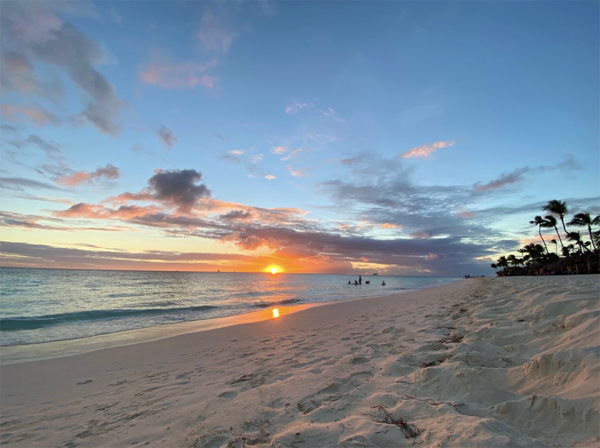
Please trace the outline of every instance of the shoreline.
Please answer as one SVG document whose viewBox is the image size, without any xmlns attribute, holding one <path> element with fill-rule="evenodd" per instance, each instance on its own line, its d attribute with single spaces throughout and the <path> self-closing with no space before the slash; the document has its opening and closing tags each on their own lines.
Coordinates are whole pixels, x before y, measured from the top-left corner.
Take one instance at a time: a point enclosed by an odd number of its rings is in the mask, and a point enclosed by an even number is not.
<svg viewBox="0 0 600 448">
<path fill-rule="evenodd" d="M 291 305 L 277 305 L 267 306 L 257 310 L 228 316 L 159 325 L 82 337 L 37 343 L 0 346 L 0 365 L 5 365 L 70 356 L 87 353 L 98 350 L 155 341 L 192 333 L 207 331 L 220 328 L 273 319 L 272 309 L 278 309 L 280 316 L 305 310 L 310 308 L 360 300 L 371 300 L 377 298 L 408 294 L 432 288 L 436 288 L 445 285 L 432 285 L 423 288 L 391 293 L 393 294 L 315 302 L 310 302 Z M 457 279 L 447 285 L 457 283 L 465 279 Z"/>
<path fill-rule="evenodd" d="M 416 443 L 434 447 L 471 446 L 590 446 L 600 444 L 600 358 L 596 342 L 600 336 L 600 301 L 597 296 L 599 276 L 564 277 L 476 278 L 405 294 L 341 302 L 312 308 L 271 319 L 176 336 L 145 343 L 110 348 L 79 355 L 0 366 L 3 433 L 0 442 L 13 446 L 205 446 L 210 447 L 289 446 L 408 446 Z M 398 426 L 384 423 L 382 409 L 397 419 L 403 416 L 420 434 L 408 440 Z"/>
</svg>

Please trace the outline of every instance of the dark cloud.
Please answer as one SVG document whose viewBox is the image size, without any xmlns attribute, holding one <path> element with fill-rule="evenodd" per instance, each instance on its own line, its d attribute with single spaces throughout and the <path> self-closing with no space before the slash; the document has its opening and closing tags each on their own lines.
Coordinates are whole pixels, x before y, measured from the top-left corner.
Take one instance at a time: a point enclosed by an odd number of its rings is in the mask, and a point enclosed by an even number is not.
<svg viewBox="0 0 600 448">
<path fill-rule="evenodd" d="M 233 220 L 233 221 L 238 220 L 247 220 L 252 218 L 252 213 L 247 211 L 239 210 L 233 210 L 225 214 L 220 215 L 220 219 L 228 221 Z"/>
<path fill-rule="evenodd" d="M 160 171 L 153 175 L 148 182 L 152 192 L 152 196 L 158 200 L 171 202 L 177 206 L 181 211 L 189 211 L 195 204 L 198 199 L 210 196 L 210 191 L 205 184 L 197 184 L 202 178 L 202 173 L 195 170 L 170 170 L 166 171 Z"/>
<path fill-rule="evenodd" d="M 177 138 L 175 136 L 172 131 L 163 125 L 161 124 L 160 128 L 156 131 L 159 137 L 167 146 L 170 151 L 174 145 L 174 144 L 178 142 Z"/>
</svg>

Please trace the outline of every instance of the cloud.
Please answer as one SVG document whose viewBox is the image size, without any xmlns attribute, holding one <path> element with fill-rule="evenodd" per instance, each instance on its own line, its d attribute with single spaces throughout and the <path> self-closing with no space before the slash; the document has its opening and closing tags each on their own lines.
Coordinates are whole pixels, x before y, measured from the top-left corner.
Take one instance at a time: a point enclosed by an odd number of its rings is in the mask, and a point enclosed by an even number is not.
<svg viewBox="0 0 600 448">
<path fill-rule="evenodd" d="M 171 202 L 177 206 L 182 211 L 189 211 L 194 205 L 199 198 L 210 196 L 210 191 L 205 184 L 197 184 L 202 178 L 202 173 L 195 170 L 174 170 L 164 171 L 160 170 L 153 175 L 148 182 L 152 192 L 153 197 L 159 200 Z"/>
<path fill-rule="evenodd" d="M 530 172 L 530 167 L 525 167 L 516 170 L 510 173 L 500 175 L 499 177 L 485 184 L 478 182 L 473 185 L 473 190 L 477 192 L 481 192 L 499 189 L 507 185 L 515 184 L 524 180 L 524 174 Z"/>
<path fill-rule="evenodd" d="M 170 151 L 174 145 L 174 144 L 178 142 L 177 138 L 175 136 L 171 130 L 162 124 L 161 124 L 159 130 L 158 128 L 157 133 L 159 137 L 167 146 Z"/>
<path fill-rule="evenodd" d="M 470 219 L 474 217 L 474 212 L 470 211 L 461 211 L 457 213 L 456 216 L 466 219 Z"/>
<path fill-rule="evenodd" d="M 101 131 L 113 135 L 118 135 L 121 128 L 119 121 L 122 104 L 114 88 L 94 66 L 106 62 L 107 57 L 103 49 L 69 23 L 62 20 L 56 12 L 62 10 L 72 12 L 74 7 L 68 4 L 45 2 L 17 2 L 4 5 L 2 13 L 3 37 L 3 47 L 11 50 L 11 67 L 27 74 L 28 82 L 33 86 L 32 91 L 42 96 L 55 95 L 56 83 L 45 86 L 37 82 L 35 75 L 28 68 L 37 66 L 30 61 L 56 66 L 66 74 L 86 95 L 86 107 L 74 117 L 74 122 L 89 122 Z M 24 89 L 25 85 L 19 85 L 15 88 Z M 79 7 L 80 13 L 84 10 Z"/>
<path fill-rule="evenodd" d="M 152 251 L 130 252 L 100 248 L 90 245 L 84 246 L 85 249 L 76 248 L 2 241 L 0 242 L 4 254 L 3 261 L 13 266 L 19 266 L 40 267 L 40 262 L 46 266 L 50 265 L 63 268 L 125 269 L 155 270 L 158 265 L 171 269 L 181 271 L 209 270 L 213 268 L 215 263 L 225 263 L 229 266 L 233 263 L 237 263 L 241 266 L 253 263 L 255 257 L 237 254 L 217 254 L 213 253 Z M 263 266 L 268 264 L 263 262 Z"/>
<path fill-rule="evenodd" d="M 139 144 L 136 144 L 131 147 L 131 149 L 134 153 L 150 155 L 150 156 L 154 156 L 154 151 Z"/>
<path fill-rule="evenodd" d="M 293 165 L 287 165 L 286 168 L 290 173 L 292 176 L 297 177 L 302 177 L 306 175 L 306 168 L 303 168 L 294 170 L 292 166 Z"/>
<path fill-rule="evenodd" d="M 83 184 L 89 184 L 96 180 L 99 180 L 103 178 L 110 180 L 118 179 L 120 175 L 119 169 L 108 163 L 105 167 L 98 167 L 94 172 L 79 171 L 67 176 L 60 177 L 56 181 L 58 184 L 66 186 L 75 186 Z"/>
<path fill-rule="evenodd" d="M 250 211 L 238 210 L 233 210 L 225 214 L 220 215 L 220 219 L 222 220 L 229 221 L 236 221 L 234 220 L 246 221 L 252 219 L 253 215 Z"/>
<path fill-rule="evenodd" d="M 431 236 L 432 235 L 428 233 L 423 231 L 418 231 L 410 233 L 410 236 L 413 238 L 421 239 L 422 238 L 430 238 Z"/>
<path fill-rule="evenodd" d="M 296 156 L 305 150 L 303 148 L 299 148 L 291 152 L 286 156 L 281 158 L 282 161 L 286 161 Z M 287 147 L 286 148 L 287 150 Z"/>
<path fill-rule="evenodd" d="M 287 106 L 286 105 L 285 112 L 288 114 L 294 114 L 298 112 L 300 110 L 306 108 L 310 108 L 314 107 L 314 104 L 310 103 L 301 103 L 297 101 L 294 101 L 293 103 Z"/>
<path fill-rule="evenodd" d="M 47 183 L 25 178 L 15 177 L 0 177 L 0 188 L 4 189 L 20 191 L 24 191 L 24 188 L 45 189 L 56 190 L 63 191 L 63 189 Z"/>
<path fill-rule="evenodd" d="M 389 223 L 384 223 L 380 226 L 384 229 L 395 229 L 402 228 L 402 226 L 400 225 Z"/>
<path fill-rule="evenodd" d="M 525 174 L 538 174 L 543 172 L 556 171 L 560 171 L 564 173 L 568 173 L 572 171 L 576 171 L 583 170 L 583 166 L 571 155 L 567 155 L 562 162 L 552 166 L 541 165 L 536 167 L 531 167 L 527 166 L 517 169 L 510 173 L 503 173 L 497 178 L 485 184 L 478 182 L 473 185 L 473 191 L 480 192 L 495 190 L 499 189 L 507 185 L 511 185 L 525 180 Z"/>
<path fill-rule="evenodd" d="M 275 180 L 276 178 L 276 176 L 272 175 L 265 175 L 264 178 L 268 180 Z"/>
<path fill-rule="evenodd" d="M 51 32 L 51 38 L 45 41 L 32 44 L 30 48 L 37 58 L 46 63 L 55 65 L 63 69 L 75 84 L 88 94 L 91 100 L 86 107 L 78 116 L 90 122 L 101 131 L 114 135 L 119 135 L 121 128 L 119 121 L 122 104 L 114 88 L 101 73 L 94 69 L 93 65 L 104 60 L 105 56 L 102 50 L 94 43 L 69 24 L 63 23 L 60 28 Z"/>
<path fill-rule="evenodd" d="M 200 28 L 197 34 L 197 36 L 201 44 L 209 51 L 219 51 L 226 53 L 233 42 L 236 35 L 221 25 L 220 20 L 208 9 L 203 15 L 200 24 Z"/>
<path fill-rule="evenodd" d="M 454 146 L 456 144 L 453 142 L 447 142 L 441 141 L 429 145 L 425 145 L 418 147 L 412 149 L 401 154 L 401 158 L 423 157 L 427 157 L 432 153 L 442 148 Z"/>
<path fill-rule="evenodd" d="M 39 136 L 31 134 L 27 139 L 20 141 L 11 141 L 10 144 L 15 147 L 19 149 L 25 148 L 30 145 L 33 145 L 45 152 L 48 157 L 57 157 L 60 155 L 61 151 L 56 143 L 50 143 L 42 139 Z"/>
<path fill-rule="evenodd" d="M 229 141 L 229 138 L 218 133 L 214 133 L 215 137 L 222 141 L 227 142 Z"/>
<path fill-rule="evenodd" d="M 231 154 L 234 155 L 242 155 L 244 154 L 244 150 L 232 150 L 228 152 Z"/>
<path fill-rule="evenodd" d="M 282 154 L 286 152 L 288 148 L 287 146 L 279 146 L 277 147 L 273 147 L 272 149 L 272 153 L 274 154 L 278 154 L 278 155 Z"/>
<path fill-rule="evenodd" d="M 213 88 L 218 78 L 206 74 L 207 70 L 216 67 L 218 63 L 218 59 L 215 59 L 203 64 L 191 62 L 175 64 L 164 61 L 155 61 L 151 63 L 139 72 L 140 79 L 146 84 L 175 89 L 194 87 L 200 85 L 207 88 Z"/>
<path fill-rule="evenodd" d="M 219 159 L 220 159 L 230 163 L 239 164 L 243 163 L 242 162 L 242 160 L 237 155 L 229 154 L 224 154 L 219 157 Z"/>
<path fill-rule="evenodd" d="M 59 125 L 59 120 L 52 112 L 40 107 L 23 107 L 7 104 L 3 104 L 1 107 L 1 111 L 3 115 L 7 116 L 11 119 L 17 121 L 19 120 L 18 115 L 23 115 L 28 118 L 36 124 L 42 127 L 49 124 L 55 125 Z"/>
<path fill-rule="evenodd" d="M 199 183 L 202 179 L 202 173 L 193 169 L 177 170 L 163 170 L 157 169 L 152 177 L 149 179 L 147 188 L 138 193 L 124 193 L 116 197 L 108 198 L 105 202 L 120 203 L 131 201 L 156 201 L 160 202 L 166 206 L 176 208 L 177 212 L 184 213 L 189 213 L 199 199 L 210 197 L 210 191 L 205 184 Z"/>
</svg>

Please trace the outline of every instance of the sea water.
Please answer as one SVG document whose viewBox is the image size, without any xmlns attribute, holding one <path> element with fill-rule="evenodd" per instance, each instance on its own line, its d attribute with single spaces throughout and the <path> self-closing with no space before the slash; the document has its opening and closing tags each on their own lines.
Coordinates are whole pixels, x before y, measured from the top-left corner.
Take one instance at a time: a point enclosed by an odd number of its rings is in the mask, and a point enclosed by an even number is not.
<svg viewBox="0 0 600 448">
<path fill-rule="evenodd" d="M 168 324 L 210 319 L 248 313 L 262 308 L 383 296 L 446 284 L 459 279 L 449 277 L 363 276 L 362 286 L 353 285 L 358 275 L 303 274 L 160 272 L 0 268 L 0 346 L 30 344 L 79 338 Z"/>
</svg>

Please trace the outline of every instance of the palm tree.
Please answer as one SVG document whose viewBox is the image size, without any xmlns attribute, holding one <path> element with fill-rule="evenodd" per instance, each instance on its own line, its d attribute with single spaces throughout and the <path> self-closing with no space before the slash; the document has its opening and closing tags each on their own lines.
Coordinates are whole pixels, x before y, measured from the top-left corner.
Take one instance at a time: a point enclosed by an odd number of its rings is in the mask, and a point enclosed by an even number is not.
<svg viewBox="0 0 600 448">
<path fill-rule="evenodd" d="M 544 224 L 542 224 L 543 227 L 550 228 L 554 228 L 561 244 L 561 247 L 564 248 L 564 245 L 561 238 L 557 228 L 557 222 L 556 218 L 552 215 L 546 215 Z"/>
<path fill-rule="evenodd" d="M 567 225 L 584 227 L 587 226 L 590 238 L 595 251 L 596 247 L 592 233 L 591 225 L 597 220 L 600 222 L 600 216 L 598 216 L 592 220 L 590 214 L 586 212 L 575 214 L 572 220 Z"/>
<path fill-rule="evenodd" d="M 491 266 L 491 268 L 495 269 L 497 273 L 497 270 L 498 266 L 494 263 L 492 263 Z"/>
<path fill-rule="evenodd" d="M 543 210 L 548 211 L 555 214 L 559 216 L 563 226 L 565 233 L 569 233 L 566 229 L 564 221 L 564 217 L 568 212 L 567 205 L 565 201 L 554 200 L 550 200 L 547 205 L 543 207 Z"/>
<path fill-rule="evenodd" d="M 581 238 L 580 232 L 569 232 L 567 235 L 567 239 L 576 243 L 579 247 L 579 253 L 581 253 L 584 251 L 581 249 L 585 248 L 586 250 L 591 252 L 584 244 Z"/>
<path fill-rule="evenodd" d="M 541 228 L 545 221 L 544 220 L 541 216 L 535 216 L 534 220 L 529 222 L 531 223 L 529 224 L 534 224 L 538 226 L 538 231 L 547 253 L 548 253 L 547 245 L 546 244 L 542 236 L 541 232 Z"/>
<path fill-rule="evenodd" d="M 497 266 L 503 268 L 508 267 L 508 261 L 506 257 L 505 256 L 501 256 L 497 261 Z"/>
<path fill-rule="evenodd" d="M 557 244 L 558 244 L 556 240 L 557 239 L 552 239 L 550 242 L 554 244 L 555 244 L 555 253 L 558 254 L 557 248 Z"/>
</svg>

